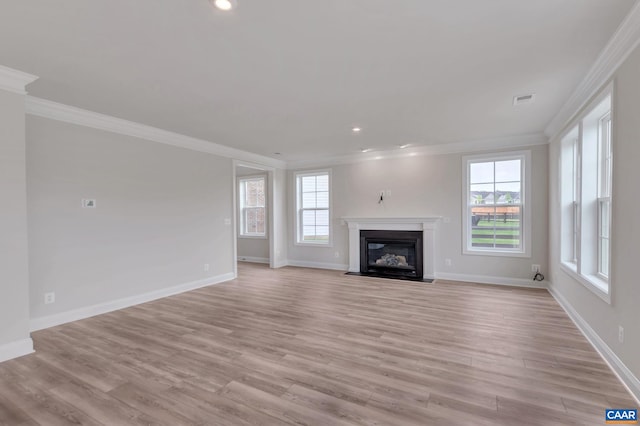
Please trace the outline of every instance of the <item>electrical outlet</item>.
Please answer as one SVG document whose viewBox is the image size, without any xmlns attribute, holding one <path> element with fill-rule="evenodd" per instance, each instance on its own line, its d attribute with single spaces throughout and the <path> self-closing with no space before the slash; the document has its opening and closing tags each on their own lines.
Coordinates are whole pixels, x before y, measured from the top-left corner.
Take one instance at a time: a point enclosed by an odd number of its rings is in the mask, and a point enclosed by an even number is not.
<svg viewBox="0 0 640 426">
<path fill-rule="evenodd" d="M 452 266 L 452 260 L 448 258 L 446 259 L 445 260 L 445 265 L 449 267 Z"/>
<path fill-rule="evenodd" d="M 340 256 L 339 250 L 338 252 L 337 250 L 334 254 L 335 259 L 336 258 L 339 258 Z"/>
<path fill-rule="evenodd" d="M 225 218 L 224 220 L 224 224 L 227 226 L 231 225 L 231 219 L 229 218 Z"/>
<path fill-rule="evenodd" d="M 619 324 L 618 337 L 619 343 L 623 343 L 624 341 L 624 328 L 620 325 Z"/>
<path fill-rule="evenodd" d="M 206 263 L 208 264 L 204 264 L 204 270 L 205 272 L 209 271 L 210 267 L 210 264 Z"/>
<path fill-rule="evenodd" d="M 46 304 L 50 304 L 55 303 L 55 294 L 54 292 L 44 293 L 44 303 Z"/>
<path fill-rule="evenodd" d="M 82 207 L 85 208 L 96 208 L 96 200 L 94 199 L 82 199 Z"/>
<path fill-rule="evenodd" d="M 391 195 L 391 190 L 389 189 L 388 188 L 385 192 L 386 197 L 390 197 Z"/>
<path fill-rule="evenodd" d="M 531 267 L 531 271 L 535 273 L 540 272 L 540 265 L 534 264 L 532 264 Z"/>
</svg>

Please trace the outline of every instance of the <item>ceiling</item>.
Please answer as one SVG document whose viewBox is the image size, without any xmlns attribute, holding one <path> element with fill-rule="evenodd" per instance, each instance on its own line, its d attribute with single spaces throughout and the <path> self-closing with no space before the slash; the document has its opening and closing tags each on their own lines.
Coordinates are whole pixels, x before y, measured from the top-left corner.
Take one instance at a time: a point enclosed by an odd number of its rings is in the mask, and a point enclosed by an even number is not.
<svg viewBox="0 0 640 426">
<path fill-rule="evenodd" d="M 362 147 L 388 151 L 406 143 L 419 146 L 541 134 L 576 87 L 631 7 L 635 0 L 405 0 L 393 2 L 378 0 L 238 0 L 238 8 L 228 14 L 213 9 L 207 0 L 2 0 L 0 4 L 0 64 L 41 77 L 27 88 L 30 95 L 137 122 L 259 154 L 290 161 L 357 154 Z M 513 95 L 535 93 L 535 103 L 513 107 Z M 351 134 L 352 126 L 362 127 L 360 134 Z"/>
</svg>

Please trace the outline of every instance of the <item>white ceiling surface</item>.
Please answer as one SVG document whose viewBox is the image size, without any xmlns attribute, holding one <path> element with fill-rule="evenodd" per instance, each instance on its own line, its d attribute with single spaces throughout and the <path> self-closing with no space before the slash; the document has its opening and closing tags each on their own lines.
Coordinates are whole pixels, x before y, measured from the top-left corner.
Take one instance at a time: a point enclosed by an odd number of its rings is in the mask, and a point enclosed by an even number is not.
<svg viewBox="0 0 640 426">
<path fill-rule="evenodd" d="M 586 73 L 635 1 L 631 0 L 356 0 L 238 0 L 238 9 L 227 14 L 214 10 L 207 0 L 0 0 L 0 64 L 40 76 L 28 89 L 31 95 L 188 135 L 231 147 L 286 160 L 298 160 L 355 154 L 361 147 L 387 151 L 401 144 L 434 145 L 541 133 Z M 512 107 L 513 95 L 536 93 L 535 104 Z M 349 131 L 354 124 L 364 128 L 358 136 Z"/>
</svg>

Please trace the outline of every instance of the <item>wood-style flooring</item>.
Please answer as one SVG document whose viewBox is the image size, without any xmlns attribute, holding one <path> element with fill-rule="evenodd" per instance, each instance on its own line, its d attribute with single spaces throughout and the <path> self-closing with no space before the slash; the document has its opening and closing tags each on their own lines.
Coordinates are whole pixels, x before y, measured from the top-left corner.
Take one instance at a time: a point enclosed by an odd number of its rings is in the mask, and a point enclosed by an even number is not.
<svg viewBox="0 0 640 426">
<path fill-rule="evenodd" d="M 331 425 L 602 425 L 605 408 L 635 408 L 633 399 L 547 291 L 438 281 L 432 284 L 344 275 L 340 272 L 295 268 L 271 270 L 261 265 L 241 264 L 237 280 L 33 333 L 37 353 L 0 364 L 0 425 L 134 424 L 201 425 L 269 425 L 290 424 Z"/>
</svg>

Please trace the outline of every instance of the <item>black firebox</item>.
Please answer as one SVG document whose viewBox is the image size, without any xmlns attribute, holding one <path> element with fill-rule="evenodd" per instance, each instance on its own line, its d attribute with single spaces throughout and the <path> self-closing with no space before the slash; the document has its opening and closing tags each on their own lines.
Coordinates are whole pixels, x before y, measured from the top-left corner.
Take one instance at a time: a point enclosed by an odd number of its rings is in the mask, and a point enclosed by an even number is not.
<svg viewBox="0 0 640 426">
<path fill-rule="evenodd" d="M 423 231 L 368 230 L 360 230 L 360 273 L 366 275 L 423 281 Z"/>
</svg>

